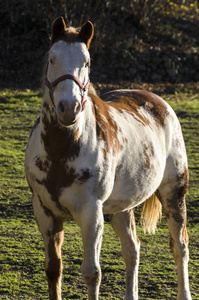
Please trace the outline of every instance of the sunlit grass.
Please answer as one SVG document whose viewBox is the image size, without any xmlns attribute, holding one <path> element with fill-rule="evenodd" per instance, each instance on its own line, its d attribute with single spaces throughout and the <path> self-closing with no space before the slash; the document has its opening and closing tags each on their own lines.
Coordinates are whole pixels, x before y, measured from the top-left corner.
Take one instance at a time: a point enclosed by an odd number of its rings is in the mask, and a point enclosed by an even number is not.
<svg viewBox="0 0 199 300">
<path fill-rule="evenodd" d="M 40 113 L 40 108 L 42 100 L 40 93 L 31 91 L 14 91 L 6 90 L 0 92 L 0 226 L 0 299 L 48 299 L 47 288 L 47 282 L 44 270 L 44 249 L 42 239 L 33 216 L 31 201 L 31 195 L 24 175 L 24 159 L 27 142 L 31 129 Z M 197 299 L 199 292 L 199 242 L 198 238 L 199 226 L 198 210 L 199 188 L 198 180 L 199 168 L 199 95 L 177 93 L 176 95 L 164 97 L 171 105 L 178 115 L 181 123 L 186 144 L 189 162 L 190 182 L 189 191 L 187 196 L 188 218 L 188 230 L 190 238 L 190 262 L 189 266 L 190 274 L 190 285 L 193 299 Z M 176 270 L 169 246 L 169 234 L 164 216 L 155 235 L 144 235 L 142 228 L 136 228 L 141 242 L 141 252 L 139 274 L 139 299 L 176 299 L 177 291 L 177 281 Z M 105 227 L 101 254 L 102 282 L 100 292 L 100 299 L 123 299 L 125 288 L 125 267 L 121 252 L 121 247 L 118 239 L 107 220 Z M 63 280 L 63 299 L 87 299 L 87 291 L 80 272 L 83 252 L 80 230 L 73 221 L 67 220 L 65 224 L 65 239 L 63 247 L 63 261 L 64 265 Z"/>
</svg>

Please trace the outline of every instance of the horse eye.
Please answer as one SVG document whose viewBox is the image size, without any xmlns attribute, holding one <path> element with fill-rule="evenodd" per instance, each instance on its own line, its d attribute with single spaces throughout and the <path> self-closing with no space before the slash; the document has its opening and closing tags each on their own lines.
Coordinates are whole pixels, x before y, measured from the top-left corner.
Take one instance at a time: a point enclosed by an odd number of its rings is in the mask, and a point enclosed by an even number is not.
<svg viewBox="0 0 199 300">
<path fill-rule="evenodd" d="M 49 60 L 52 65 L 54 62 L 53 58 L 50 58 Z"/>
<path fill-rule="evenodd" d="M 90 61 L 87 61 L 85 64 L 86 69 L 88 67 L 90 67 Z"/>
</svg>

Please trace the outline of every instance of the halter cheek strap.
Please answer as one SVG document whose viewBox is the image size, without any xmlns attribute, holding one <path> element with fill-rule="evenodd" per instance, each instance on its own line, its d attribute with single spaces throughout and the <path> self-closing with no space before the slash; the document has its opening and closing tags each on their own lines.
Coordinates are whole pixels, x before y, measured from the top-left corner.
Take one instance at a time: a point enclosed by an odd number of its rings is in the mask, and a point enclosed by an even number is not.
<svg viewBox="0 0 199 300">
<path fill-rule="evenodd" d="M 49 94 L 54 108 L 55 106 L 53 98 L 53 93 L 54 89 L 57 85 L 59 83 L 64 80 L 69 79 L 75 81 L 78 86 L 79 86 L 81 91 L 82 91 L 82 98 L 81 103 L 82 107 L 82 111 L 84 110 L 86 102 L 85 95 L 86 89 L 87 91 L 90 83 L 90 82 L 89 78 L 87 82 L 84 86 L 81 82 L 77 77 L 72 74 L 66 74 L 59 77 L 52 82 L 49 82 L 49 80 L 47 78 L 48 63 L 47 66 L 45 74 L 45 84 L 49 89 Z"/>
</svg>

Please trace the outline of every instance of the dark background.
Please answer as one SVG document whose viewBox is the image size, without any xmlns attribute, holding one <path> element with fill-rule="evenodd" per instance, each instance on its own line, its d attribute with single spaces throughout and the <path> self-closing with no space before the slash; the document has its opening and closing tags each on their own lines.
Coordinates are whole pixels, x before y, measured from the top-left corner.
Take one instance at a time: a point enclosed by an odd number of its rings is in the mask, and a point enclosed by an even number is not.
<svg viewBox="0 0 199 300">
<path fill-rule="evenodd" d="M 37 0 L 0 0 L 0 88 L 31 88 L 35 89 L 40 87 L 45 57 L 50 45 L 49 37 L 53 20 L 60 15 L 64 16 L 67 26 L 80 27 L 85 21 L 89 20 L 95 25 L 95 35 L 90 50 L 92 59 L 91 78 L 92 82 L 117 82 L 122 81 L 160 83 L 186 83 L 199 81 L 199 1 L 179 0 L 175 1 L 165 0 L 120 0 L 89 0 L 85 1 L 79 0 L 45 0 L 41 1 Z"/>
</svg>

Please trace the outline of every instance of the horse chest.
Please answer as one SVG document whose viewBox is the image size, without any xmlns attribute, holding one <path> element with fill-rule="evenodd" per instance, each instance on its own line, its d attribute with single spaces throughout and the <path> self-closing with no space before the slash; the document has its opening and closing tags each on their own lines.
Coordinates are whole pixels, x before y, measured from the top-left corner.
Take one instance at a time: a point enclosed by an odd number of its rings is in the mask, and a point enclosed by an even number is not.
<svg viewBox="0 0 199 300">
<path fill-rule="evenodd" d="M 38 194 L 45 195 L 45 202 L 60 202 L 60 198 L 62 198 L 62 203 L 66 208 L 68 202 L 77 200 L 77 198 L 81 198 L 82 194 L 96 193 L 98 197 L 103 198 L 105 193 L 109 190 L 110 180 L 107 179 L 110 175 L 110 166 L 107 164 L 102 164 L 100 159 L 98 163 L 94 162 L 97 158 L 91 156 L 89 159 L 84 156 L 82 158 L 81 155 L 73 161 L 68 161 L 65 159 L 60 159 L 55 161 L 47 160 L 42 161 L 39 156 L 35 157 L 33 164 L 35 168 L 31 167 L 31 178 L 33 189 Z"/>
</svg>

